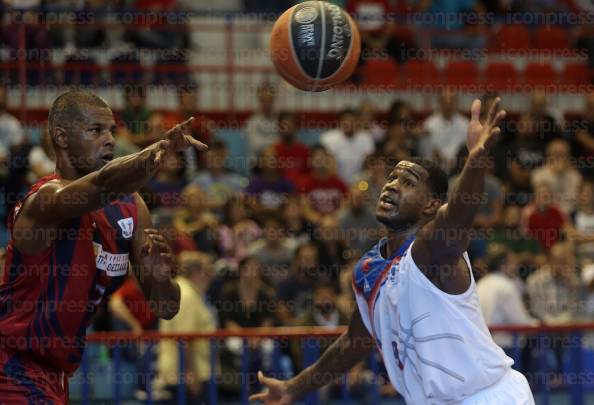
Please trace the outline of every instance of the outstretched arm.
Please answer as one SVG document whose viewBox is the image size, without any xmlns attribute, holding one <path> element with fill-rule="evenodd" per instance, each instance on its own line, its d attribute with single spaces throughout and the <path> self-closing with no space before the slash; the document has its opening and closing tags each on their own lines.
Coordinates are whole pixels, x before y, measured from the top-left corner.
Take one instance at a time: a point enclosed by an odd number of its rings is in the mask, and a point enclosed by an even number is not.
<svg viewBox="0 0 594 405">
<path fill-rule="evenodd" d="M 287 405 L 303 397 L 310 392 L 325 386 L 330 383 L 369 356 L 373 349 L 374 342 L 363 323 L 358 308 L 355 308 L 347 331 L 336 340 L 324 353 L 318 361 L 288 381 L 282 381 L 266 377 L 260 372 L 258 376 L 261 383 L 267 387 L 268 391 L 250 396 L 250 401 L 261 401 L 268 405 Z"/>
<path fill-rule="evenodd" d="M 466 290 L 463 286 L 468 281 L 468 271 L 464 268 L 460 269 L 458 263 L 463 252 L 467 249 L 469 242 L 469 237 L 475 217 L 484 198 L 484 187 L 487 164 L 486 158 L 490 148 L 501 131 L 498 125 L 505 116 L 505 111 L 499 109 L 500 100 L 498 97 L 492 105 L 485 122 L 481 123 L 479 119 L 481 108 L 481 100 L 474 100 L 471 109 L 471 118 L 467 135 L 468 158 L 462 171 L 450 194 L 446 205 L 440 207 L 434 219 L 421 229 L 413 246 L 413 255 L 418 264 L 435 284 L 437 276 L 441 284 L 454 284 L 452 290 Z M 439 285 L 447 292 L 451 292 L 447 285 Z"/>
</svg>

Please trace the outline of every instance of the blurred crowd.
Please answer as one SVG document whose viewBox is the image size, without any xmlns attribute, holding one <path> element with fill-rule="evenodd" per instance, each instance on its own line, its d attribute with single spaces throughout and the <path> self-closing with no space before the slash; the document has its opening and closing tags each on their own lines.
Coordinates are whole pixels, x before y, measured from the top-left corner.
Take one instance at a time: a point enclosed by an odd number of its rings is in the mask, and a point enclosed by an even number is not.
<svg viewBox="0 0 594 405">
<path fill-rule="evenodd" d="M 229 146 L 218 138 L 215 123 L 199 112 L 197 85 L 179 87 L 179 109 L 174 112 L 150 111 L 142 87 L 129 87 L 124 110 L 115 112 L 121 125 L 116 138 L 116 156 L 124 156 L 162 138 L 168 126 L 194 115 L 193 137 L 209 144 L 207 152 L 190 151 L 167 158 L 154 178 L 141 192 L 151 211 L 154 223 L 169 241 L 177 257 L 182 298 L 180 313 L 172 321 L 157 322 L 132 277 L 105 305 L 94 324 L 95 330 L 190 332 L 273 326 L 345 326 L 353 307 L 351 271 L 358 258 L 384 235 L 384 229 L 375 221 L 375 203 L 391 169 L 400 160 L 419 155 L 439 162 L 455 182 L 466 158 L 465 136 L 468 120 L 451 89 L 437 94 L 439 109 L 422 118 L 403 100 L 395 100 L 387 112 L 380 112 L 367 100 L 359 108 L 340 111 L 335 122 L 320 133 L 316 142 L 303 143 L 300 136 L 301 116 L 275 107 L 277 87 L 266 81 L 258 87 L 257 109 L 241 130 L 250 151 L 242 156 L 230 156 Z M 488 325 L 533 324 L 558 324 L 594 320 L 594 92 L 584 96 L 583 115 L 565 120 L 548 107 L 546 94 L 535 90 L 525 111 L 512 111 L 502 126 L 502 135 L 492 151 L 484 195 L 478 196 L 482 205 L 473 230 L 469 252 L 478 282 L 479 297 Z M 38 178 L 54 171 L 52 150 L 45 131 L 40 144 L 32 143 L 16 118 L 6 111 L 6 90 L 0 90 L 0 176 L 7 213 L 14 201 Z M 191 395 L 200 396 L 210 374 L 209 345 L 198 341 L 187 347 Z M 157 386 L 175 395 L 177 360 L 175 343 L 163 342 L 159 352 Z M 228 339 L 220 353 L 221 373 L 239 373 L 242 339 Z M 274 346 L 268 340 L 251 345 L 250 370 L 272 368 Z M 281 367 L 288 376 L 303 367 L 299 345 L 289 341 L 283 348 Z M 250 168 L 247 175 L 230 170 L 233 158 Z M 230 379 L 220 388 L 234 392 L 239 389 L 238 379 Z M 510 336 L 497 333 L 496 338 L 503 347 L 511 349 Z M 483 95 L 484 111 L 497 95 Z"/>
</svg>

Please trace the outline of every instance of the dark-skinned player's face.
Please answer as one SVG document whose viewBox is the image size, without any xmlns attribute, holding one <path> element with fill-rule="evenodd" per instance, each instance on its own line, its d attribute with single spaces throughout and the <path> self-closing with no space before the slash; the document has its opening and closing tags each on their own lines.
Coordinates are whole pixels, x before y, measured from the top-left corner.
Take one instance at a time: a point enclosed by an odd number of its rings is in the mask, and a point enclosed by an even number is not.
<svg viewBox="0 0 594 405">
<path fill-rule="evenodd" d="M 377 220 L 385 225 L 390 229 L 399 230 L 408 228 L 419 222 L 423 215 L 423 212 L 432 197 L 431 191 L 427 183 L 429 175 L 427 171 L 420 165 L 407 161 L 401 161 L 394 168 L 390 174 L 387 181 L 382 190 L 376 209 L 376 216 Z"/>
<path fill-rule="evenodd" d="M 116 129 L 116 124 L 111 109 L 104 107 L 87 106 L 82 112 L 83 120 L 74 124 L 68 136 L 68 154 L 74 167 L 83 175 L 87 174 L 100 169 L 113 158 L 114 154 L 115 141 L 114 136 Z"/>
</svg>

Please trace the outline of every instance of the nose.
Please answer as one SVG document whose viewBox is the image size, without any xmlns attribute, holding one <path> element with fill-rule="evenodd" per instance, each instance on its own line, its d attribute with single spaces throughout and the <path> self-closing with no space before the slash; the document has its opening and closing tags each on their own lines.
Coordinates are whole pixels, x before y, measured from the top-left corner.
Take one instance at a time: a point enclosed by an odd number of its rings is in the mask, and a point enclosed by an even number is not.
<svg viewBox="0 0 594 405">
<path fill-rule="evenodd" d="M 104 141 L 103 146 L 108 147 L 114 148 L 115 146 L 115 138 L 113 132 L 110 130 L 106 130 L 105 132 L 106 134 L 104 138 Z"/>
<path fill-rule="evenodd" d="M 397 178 L 392 180 L 387 182 L 384 187 L 384 190 L 389 191 L 393 193 L 399 193 L 400 190 L 400 186 Z"/>
</svg>

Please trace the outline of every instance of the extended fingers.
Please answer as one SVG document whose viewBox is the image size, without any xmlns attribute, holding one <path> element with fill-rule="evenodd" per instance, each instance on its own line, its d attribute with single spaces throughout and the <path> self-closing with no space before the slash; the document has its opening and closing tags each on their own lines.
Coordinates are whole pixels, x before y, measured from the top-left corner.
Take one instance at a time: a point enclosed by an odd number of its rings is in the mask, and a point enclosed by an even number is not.
<svg viewBox="0 0 594 405">
<path fill-rule="evenodd" d="M 196 148 L 199 151 L 204 151 L 208 149 L 207 145 L 195 139 L 190 135 L 185 135 L 186 143 Z"/>
<path fill-rule="evenodd" d="M 481 109 L 481 102 L 479 99 L 475 99 L 472 104 L 471 107 L 471 121 L 479 122 L 480 113 Z"/>
<path fill-rule="evenodd" d="M 263 393 L 254 394 L 250 396 L 249 397 L 249 401 L 260 401 L 264 402 L 267 398 L 268 396 L 268 392 L 261 392 Z"/>
<path fill-rule="evenodd" d="M 501 99 L 497 96 L 496 98 L 493 102 L 489 110 L 486 122 L 487 125 L 495 126 L 496 124 L 494 120 L 498 114 L 497 112 L 498 110 Z"/>
</svg>

